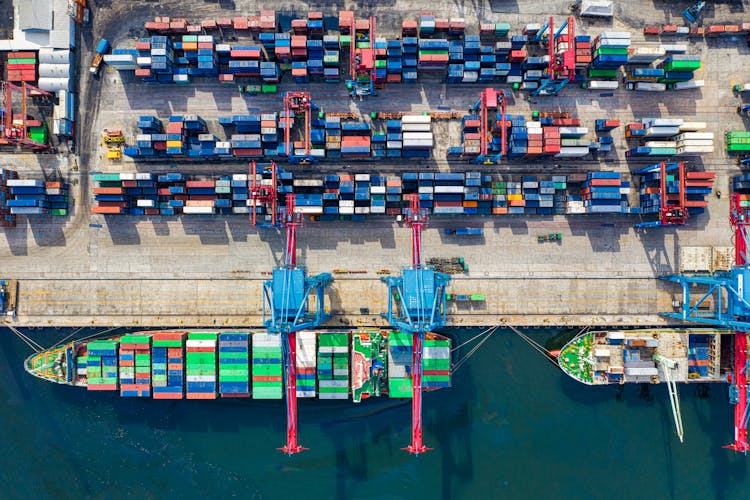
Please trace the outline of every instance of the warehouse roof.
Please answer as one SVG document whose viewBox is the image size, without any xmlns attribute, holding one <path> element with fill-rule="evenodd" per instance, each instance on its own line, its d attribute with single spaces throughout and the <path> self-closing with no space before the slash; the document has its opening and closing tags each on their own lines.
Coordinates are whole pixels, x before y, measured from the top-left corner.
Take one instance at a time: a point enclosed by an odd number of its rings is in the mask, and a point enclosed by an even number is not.
<svg viewBox="0 0 750 500">
<path fill-rule="evenodd" d="M 53 0 L 24 0 L 16 3 L 18 10 L 19 22 L 19 29 L 25 31 L 50 31 L 53 27 Z"/>
</svg>

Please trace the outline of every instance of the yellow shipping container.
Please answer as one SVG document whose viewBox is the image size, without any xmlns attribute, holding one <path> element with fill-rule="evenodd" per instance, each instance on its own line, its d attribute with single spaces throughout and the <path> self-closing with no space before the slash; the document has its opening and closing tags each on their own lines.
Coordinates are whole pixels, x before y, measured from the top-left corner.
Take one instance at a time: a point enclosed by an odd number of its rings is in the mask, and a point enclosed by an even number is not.
<svg viewBox="0 0 750 500">
<path fill-rule="evenodd" d="M 168 140 L 167 143 L 167 148 L 182 148 L 182 141 L 176 140 Z"/>
</svg>

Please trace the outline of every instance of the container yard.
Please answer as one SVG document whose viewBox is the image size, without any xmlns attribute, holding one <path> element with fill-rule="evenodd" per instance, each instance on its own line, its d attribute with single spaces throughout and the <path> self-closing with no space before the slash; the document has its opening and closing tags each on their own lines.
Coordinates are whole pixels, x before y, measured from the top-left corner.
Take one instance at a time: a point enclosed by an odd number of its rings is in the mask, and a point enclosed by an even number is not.
<svg viewBox="0 0 750 500">
<path fill-rule="evenodd" d="M 34 0 L 34 12 L 50 10 L 52 17 L 30 15 L 30 4 L 14 1 L 14 38 L 0 41 L 4 124 L 0 132 L 0 253 L 3 283 L 13 284 L 3 323 L 22 338 L 26 327 L 126 327 L 130 333 L 64 343 L 26 358 L 25 370 L 38 378 L 129 398 L 204 400 L 283 400 L 286 408 L 285 454 L 305 451 L 298 433 L 298 398 L 360 402 L 379 397 L 409 401 L 412 419 L 408 452 L 418 455 L 430 450 L 423 440 L 423 392 L 451 388 L 454 369 L 464 362 L 450 347 L 463 327 L 510 328 L 574 379 L 589 385 L 663 382 L 668 388 L 677 436 L 684 439 L 676 383 L 730 383 L 730 401 L 735 407 L 734 451 L 747 452 L 746 334 L 750 325 L 744 281 L 750 206 L 750 140 L 747 67 L 750 63 L 750 15 L 718 2 L 698 25 L 699 13 L 644 0 L 634 9 L 627 2 L 518 2 L 513 9 L 500 6 L 450 8 L 410 0 L 387 5 L 347 5 L 347 10 L 294 2 L 272 9 L 252 1 L 205 3 L 194 0 L 153 4 L 127 0 L 105 7 L 74 1 Z M 584 328 L 558 352 L 551 353 L 516 328 Z"/>
</svg>

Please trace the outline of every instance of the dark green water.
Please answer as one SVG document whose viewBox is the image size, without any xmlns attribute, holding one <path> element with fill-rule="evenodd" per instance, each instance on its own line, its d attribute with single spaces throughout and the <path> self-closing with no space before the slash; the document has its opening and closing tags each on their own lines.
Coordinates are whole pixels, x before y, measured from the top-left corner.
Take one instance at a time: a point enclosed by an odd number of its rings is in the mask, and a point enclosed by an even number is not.
<svg viewBox="0 0 750 500">
<path fill-rule="evenodd" d="M 284 441 L 284 408 L 282 402 L 224 401 L 161 401 L 122 399 L 112 394 L 92 394 L 80 389 L 55 385 L 25 375 L 21 362 L 30 352 L 23 343 L 5 330 L 0 331 L 0 498 L 140 498 L 236 496 L 242 498 L 455 498 L 748 498 L 750 459 L 720 448 L 732 437 L 732 413 L 725 385 L 712 385 L 706 398 L 698 396 L 695 386 L 680 386 L 686 443 L 681 446 L 674 433 L 665 387 L 650 387 L 650 399 L 642 397 L 640 386 L 629 386 L 620 394 L 617 388 L 589 388 L 567 378 L 520 339 L 508 333 L 497 334 L 456 374 L 453 388 L 425 395 L 425 442 L 436 450 L 416 458 L 400 450 L 409 440 L 410 406 L 386 400 L 367 402 L 360 405 L 303 401 L 300 405 L 300 442 L 311 450 L 290 458 L 275 450 Z M 52 331 L 31 333 L 45 346 L 60 336 Z"/>
</svg>

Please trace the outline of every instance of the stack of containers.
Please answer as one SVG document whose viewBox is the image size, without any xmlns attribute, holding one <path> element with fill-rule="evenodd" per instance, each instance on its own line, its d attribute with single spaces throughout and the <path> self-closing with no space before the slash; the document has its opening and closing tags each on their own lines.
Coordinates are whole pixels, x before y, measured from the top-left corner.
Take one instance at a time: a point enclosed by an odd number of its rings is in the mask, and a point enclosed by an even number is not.
<svg viewBox="0 0 750 500">
<path fill-rule="evenodd" d="M 428 39 L 420 38 L 418 45 L 419 49 L 418 54 L 418 69 L 426 71 L 442 70 L 446 70 L 449 62 L 449 47 L 448 40 L 444 39 L 436 39 L 432 40 Z"/>
<path fill-rule="evenodd" d="M 416 83 L 418 76 L 417 70 L 418 60 L 418 38 L 414 37 L 405 37 L 402 42 L 403 57 L 402 60 L 402 83 Z"/>
<path fill-rule="evenodd" d="M 591 37 L 587 35 L 579 35 L 575 37 L 575 50 L 576 48 L 575 59 L 576 67 L 581 69 L 587 68 L 593 59 L 591 49 Z"/>
<path fill-rule="evenodd" d="M 422 375 L 422 387 L 426 389 L 434 389 L 450 387 L 451 383 L 450 372 L 450 340 L 446 339 L 430 338 L 424 340 L 424 346 L 422 362 L 423 371 Z"/>
<path fill-rule="evenodd" d="M 151 393 L 151 334 L 132 334 L 122 336 L 119 340 L 119 358 L 120 396 L 125 397 L 149 397 Z"/>
<path fill-rule="evenodd" d="M 369 124 L 362 122 L 346 122 L 342 124 L 341 153 L 342 157 L 348 159 L 366 159 L 370 158 L 370 149 L 371 143 L 370 132 L 370 128 Z"/>
<path fill-rule="evenodd" d="M 689 335 L 688 360 L 688 378 L 703 377 L 709 377 L 710 356 L 709 336 L 705 335 Z"/>
<path fill-rule="evenodd" d="M 98 340 L 87 343 L 87 370 L 86 374 L 87 382 L 87 390 L 91 391 L 106 390 L 111 390 L 113 391 L 118 389 L 118 371 L 117 360 L 118 342 L 115 340 Z"/>
<path fill-rule="evenodd" d="M 627 194 L 629 190 L 629 183 L 622 181 L 620 172 L 589 172 L 587 176 L 586 180 L 582 185 L 581 193 L 586 211 L 586 213 L 629 213 L 628 207 Z"/>
<path fill-rule="evenodd" d="M 387 40 L 386 62 L 387 82 L 397 83 L 401 83 L 402 67 L 402 59 L 403 55 L 401 41 L 399 40 Z"/>
<path fill-rule="evenodd" d="M 574 158 L 586 156 L 589 152 L 590 141 L 583 138 L 588 132 L 588 127 L 580 127 L 580 119 L 562 119 L 558 118 L 552 122 L 559 126 L 560 141 L 561 145 L 560 152 L 554 156 L 558 158 Z"/>
<path fill-rule="evenodd" d="M 628 64 L 633 65 L 650 64 L 665 56 L 666 52 L 663 47 L 631 47 L 628 52 Z"/>
<path fill-rule="evenodd" d="M 254 333 L 252 338 L 253 354 L 252 379 L 252 393 L 253 399 L 281 399 L 283 394 L 283 373 L 281 345 L 281 336 L 264 333 Z"/>
<path fill-rule="evenodd" d="M 388 176 L 386 179 L 386 214 L 391 215 L 398 215 L 402 213 L 403 204 L 402 197 L 402 179 L 397 176 Z"/>
<path fill-rule="evenodd" d="M 409 158 L 419 157 L 420 158 L 429 158 L 433 145 L 433 136 L 431 130 L 431 117 L 428 115 L 405 115 L 401 117 L 402 140 L 402 156 Z"/>
<path fill-rule="evenodd" d="M 14 82 L 35 82 L 37 78 L 37 53 L 29 51 L 27 52 L 9 52 L 7 55 L 7 63 L 6 67 L 7 73 L 7 81 Z"/>
<path fill-rule="evenodd" d="M 744 131 L 729 131 L 725 135 L 727 146 L 727 152 L 731 153 L 746 152 L 750 152 L 750 132 Z"/>
<path fill-rule="evenodd" d="M 390 398 L 412 398 L 412 393 L 411 369 L 413 345 L 413 335 L 396 331 L 392 331 L 388 333 L 388 392 Z"/>
<path fill-rule="evenodd" d="M 683 131 L 683 126 L 680 126 L 680 133 L 674 139 L 676 142 L 677 150 L 676 154 L 681 155 L 696 154 L 711 153 L 715 150 L 713 141 L 714 137 L 713 132 Z"/>
<path fill-rule="evenodd" d="M 325 148 L 327 157 L 333 159 L 341 158 L 341 140 L 342 138 L 340 117 L 325 117 L 325 137 L 326 143 Z"/>
<path fill-rule="evenodd" d="M 340 82 L 339 62 L 340 56 L 340 41 L 338 36 L 334 35 L 327 35 L 323 37 L 323 44 L 324 54 L 323 52 L 324 73 L 323 73 L 325 82 L 330 83 L 336 83 Z"/>
<path fill-rule="evenodd" d="M 370 174 L 355 174 L 354 179 L 355 183 L 354 196 L 354 213 L 357 214 L 365 215 L 370 213 Z"/>
<path fill-rule="evenodd" d="M 435 22 L 436 20 L 434 14 L 430 12 L 424 12 L 420 14 L 419 25 L 419 36 L 424 38 L 425 37 L 429 37 L 435 33 L 436 27 Z"/>
<path fill-rule="evenodd" d="M 679 133 L 679 128 L 685 121 L 681 119 L 657 118 L 645 118 L 641 120 L 641 127 L 628 126 L 628 137 L 642 137 L 646 139 L 643 146 L 632 148 L 626 152 L 626 156 L 671 156 L 677 154 L 677 146 L 676 141 L 669 140 Z"/>
<path fill-rule="evenodd" d="M 152 337 L 152 382 L 154 399 L 182 399 L 184 390 L 184 346 L 185 332 L 153 332 Z"/>
<path fill-rule="evenodd" d="M 249 380 L 249 340 L 250 334 L 246 332 L 227 332 L 219 334 L 219 391 L 222 397 L 250 397 Z"/>
<path fill-rule="evenodd" d="M 286 63 L 290 62 L 292 58 L 291 43 L 291 35 L 287 33 L 275 33 L 274 49 L 275 59 L 281 63 Z"/>
<path fill-rule="evenodd" d="M 6 169 L 0 169 L 0 227 L 15 227 L 16 223 L 16 217 L 11 211 L 7 204 L 11 194 L 11 190 L 7 183 L 10 180 L 17 179 L 18 175 L 17 172 Z"/>
<path fill-rule="evenodd" d="M 458 173 L 435 173 L 434 180 L 433 199 L 434 201 L 433 214 L 464 214 L 464 209 L 462 204 L 464 189 L 464 174 Z"/>
<path fill-rule="evenodd" d="M 526 121 L 527 143 L 527 151 L 526 156 L 529 157 L 539 156 L 544 152 L 543 147 L 543 137 L 544 137 L 541 123 L 537 121 Z"/>
<path fill-rule="evenodd" d="M 386 178 L 382 176 L 372 175 L 370 182 L 370 213 L 376 215 L 386 213 Z"/>
<path fill-rule="evenodd" d="M 301 331 L 296 333 L 296 389 L 297 397 L 312 398 L 316 397 L 316 359 L 317 337 L 316 332 L 310 331 Z"/>
<path fill-rule="evenodd" d="M 620 67 L 628 62 L 628 52 L 631 42 L 631 34 L 628 32 L 603 32 L 595 38 L 592 48 L 592 59 L 589 69 L 589 78 L 593 80 L 617 78 Z"/>
<path fill-rule="evenodd" d="M 386 123 L 386 156 L 389 158 L 400 158 L 402 155 L 403 140 L 402 131 L 402 124 L 401 120 L 388 120 Z"/>
<path fill-rule="evenodd" d="M 189 332 L 186 344 L 186 384 L 187 388 L 186 399 L 215 399 L 217 390 L 216 377 L 217 358 L 216 354 L 217 340 L 217 333 L 209 332 Z"/>
<path fill-rule="evenodd" d="M 349 335 L 345 333 L 320 333 L 318 337 L 318 354 L 317 361 L 318 383 L 318 398 L 323 399 L 347 399 L 349 392 Z"/>
<path fill-rule="evenodd" d="M 68 185 L 61 182 L 48 182 L 32 180 L 12 179 L 7 179 L 4 184 L 9 188 L 4 205 L 10 209 L 10 213 L 16 215 L 34 215 L 47 214 L 61 216 L 67 215 L 68 199 Z M 7 197 L 8 193 L 13 197 Z"/>
<path fill-rule="evenodd" d="M 524 117 L 520 115 L 506 115 L 506 120 L 509 120 L 511 125 L 509 137 L 511 138 L 508 147 L 508 157 L 515 158 L 525 156 L 527 152 L 528 134 L 525 125 L 526 121 Z"/>
<path fill-rule="evenodd" d="M 701 68 L 701 64 L 700 55 L 684 55 L 675 54 L 667 57 L 659 66 L 664 71 L 664 75 L 660 80 L 661 83 L 675 85 L 692 80 L 695 71 Z M 683 88 L 682 86 L 677 89 Z"/>
</svg>

